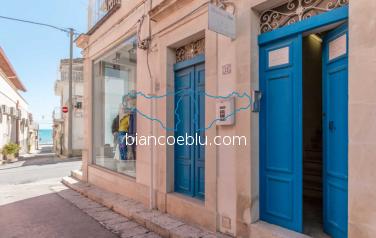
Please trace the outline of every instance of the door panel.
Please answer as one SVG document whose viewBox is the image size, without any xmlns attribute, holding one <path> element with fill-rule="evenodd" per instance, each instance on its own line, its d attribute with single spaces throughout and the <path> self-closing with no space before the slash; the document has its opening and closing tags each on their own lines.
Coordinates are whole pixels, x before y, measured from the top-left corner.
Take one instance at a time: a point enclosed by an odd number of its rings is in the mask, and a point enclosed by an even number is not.
<svg viewBox="0 0 376 238">
<path fill-rule="evenodd" d="M 205 70 L 204 63 L 196 64 L 175 72 L 175 106 L 176 110 L 175 121 L 175 126 L 177 130 L 175 132 L 175 139 L 182 135 L 185 139 L 186 135 L 195 137 L 195 133 L 202 137 L 202 143 L 205 135 L 205 130 L 200 130 L 205 128 Z M 205 194 L 205 146 L 193 144 L 195 145 L 181 145 L 175 144 L 175 191 L 204 200 Z"/>
<path fill-rule="evenodd" d="M 195 65 L 195 101 L 196 103 L 195 108 L 196 116 L 194 121 L 198 122 L 195 129 L 195 133 L 197 133 L 203 140 L 205 137 L 205 129 L 204 131 L 205 125 L 205 64 Z M 201 145 L 197 145 L 199 146 L 195 146 L 195 154 L 196 152 L 195 161 L 195 190 L 196 196 L 203 199 L 205 195 L 205 146 Z"/>
<path fill-rule="evenodd" d="M 179 116 L 179 118 L 175 118 L 175 126 L 177 130 L 175 132 L 175 138 L 181 136 L 185 137 L 185 134 L 191 135 L 193 130 L 191 118 L 192 119 L 194 113 L 193 109 L 194 105 L 194 101 L 191 95 L 191 90 L 194 84 L 194 67 L 190 67 L 175 73 L 175 92 L 178 92 L 175 96 L 175 104 L 176 112 Z M 193 196 L 193 185 L 192 180 L 194 176 L 192 170 L 194 163 L 193 158 L 194 154 L 189 146 L 179 145 L 175 144 L 175 191 L 178 192 Z"/>
<path fill-rule="evenodd" d="M 323 81 L 324 121 L 323 125 L 324 139 L 324 230 L 334 238 L 341 237 L 347 237 L 347 230 L 348 216 L 347 211 L 348 195 L 348 52 L 348 29 L 346 24 L 328 33 L 324 40 L 323 69 Z"/>
<path fill-rule="evenodd" d="M 263 97 L 261 102 L 260 123 L 260 214 L 262 220 L 300 232 L 302 231 L 302 74 L 301 70 L 302 66 L 302 38 L 300 34 L 277 42 L 261 46 L 260 51 L 260 87 Z"/>
</svg>

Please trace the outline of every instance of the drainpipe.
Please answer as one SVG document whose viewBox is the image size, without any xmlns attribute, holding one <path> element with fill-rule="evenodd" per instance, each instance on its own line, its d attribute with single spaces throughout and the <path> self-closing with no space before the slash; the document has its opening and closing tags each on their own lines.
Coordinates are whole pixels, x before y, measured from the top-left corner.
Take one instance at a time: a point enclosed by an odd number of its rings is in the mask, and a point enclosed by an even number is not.
<svg viewBox="0 0 376 238">
<path fill-rule="evenodd" d="M 156 208 L 155 201 L 154 180 L 155 173 L 154 169 L 154 157 L 156 153 L 156 145 L 149 145 L 150 147 L 150 181 L 149 202 L 149 207 L 150 209 L 154 209 Z M 150 91 L 151 95 L 155 96 L 155 92 L 153 82 L 152 75 L 149 75 L 150 79 Z M 153 99 L 151 99 L 151 117 L 155 119 L 155 104 Z M 148 19 L 148 27 L 149 35 L 148 37 L 150 40 L 151 36 L 151 23 L 149 14 L 147 15 Z M 153 136 L 155 132 L 154 124 L 152 120 L 150 120 L 150 124 L 151 134 Z M 146 49 L 147 53 L 147 62 L 149 68 L 149 47 Z M 149 0 L 149 12 L 152 8 L 152 0 Z"/>
<path fill-rule="evenodd" d="M 151 144 L 150 147 L 150 181 L 149 200 L 149 207 L 150 209 L 154 209 L 155 207 L 155 203 L 154 184 L 154 159 L 155 149 L 156 145 Z M 151 99 L 150 112 L 151 110 L 151 117 L 154 118 L 154 99 Z M 150 94 L 151 96 L 155 96 L 154 90 L 153 83 L 152 79 L 150 79 Z M 152 137 L 154 134 L 154 127 L 153 122 L 154 121 L 150 120 L 150 133 Z"/>
<path fill-rule="evenodd" d="M 215 215 L 216 225 L 216 230 L 220 230 L 220 226 L 219 209 L 219 199 L 218 194 L 219 188 L 218 190 L 219 181 L 218 183 L 219 173 L 219 157 L 218 159 L 219 152 L 219 148 L 220 147 L 216 146 L 216 159 L 215 157 L 216 163 L 216 175 L 215 184 L 216 198 L 215 202 L 216 202 L 215 206 L 215 210 L 216 216 Z M 218 35 L 218 33 L 216 33 L 216 67 L 218 67 L 219 62 L 219 58 L 218 54 L 219 50 Z M 216 92 L 218 96 L 219 94 L 219 85 L 218 80 L 216 86 Z M 216 135 L 218 135 L 218 130 L 216 127 Z M 219 74 L 217 69 L 217 71 L 217 79 Z"/>
<path fill-rule="evenodd" d="M 155 201 L 155 193 L 154 184 L 155 168 L 154 163 L 156 152 L 156 145 L 152 144 L 151 146 L 150 144 L 150 151 L 151 155 L 150 164 L 150 198 L 149 205 L 150 209 L 154 209 L 156 208 Z M 155 118 L 155 103 L 153 99 L 151 101 L 151 112 L 152 118 Z M 153 121 L 151 120 L 150 119 L 151 133 L 152 137 L 155 133 L 155 130 Z M 155 96 L 155 93 L 153 88 L 152 91 L 152 95 Z M 154 88 L 152 84 L 153 84 L 151 80 L 151 87 L 153 87 Z"/>
</svg>

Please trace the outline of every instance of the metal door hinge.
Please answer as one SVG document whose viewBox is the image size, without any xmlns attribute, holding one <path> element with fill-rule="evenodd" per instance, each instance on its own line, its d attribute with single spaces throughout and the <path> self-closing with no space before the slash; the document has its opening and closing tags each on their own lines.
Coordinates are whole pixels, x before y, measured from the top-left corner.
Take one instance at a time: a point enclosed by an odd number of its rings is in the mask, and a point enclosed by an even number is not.
<svg viewBox="0 0 376 238">
<path fill-rule="evenodd" d="M 260 112 L 260 103 L 262 96 L 262 95 L 261 91 L 257 90 L 254 90 L 252 93 L 252 112 Z"/>
</svg>

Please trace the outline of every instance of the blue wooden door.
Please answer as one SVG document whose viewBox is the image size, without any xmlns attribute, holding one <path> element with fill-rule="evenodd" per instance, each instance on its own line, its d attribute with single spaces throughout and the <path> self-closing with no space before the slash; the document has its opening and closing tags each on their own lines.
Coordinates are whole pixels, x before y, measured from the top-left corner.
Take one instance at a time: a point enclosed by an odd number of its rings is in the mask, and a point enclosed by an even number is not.
<svg viewBox="0 0 376 238">
<path fill-rule="evenodd" d="M 205 129 L 205 70 L 204 63 L 196 63 L 204 58 L 200 57 L 188 62 L 183 62 L 175 65 L 175 127 L 175 140 L 180 136 L 186 138 L 186 135 L 196 138 L 196 134 L 201 137 L 203 142 L 205 134 L 204 127 Z M 204 200 L 205 194 L 205 147 L 196 143 L 192 144 L 188 140 L 188 145 L 183 145 L 175 144 L 174 152 L 175 154 L 175 182 L 175 191 L 184 194 Z"/>
<path fill-rule="evenodd" d="M 260 89 L 262 93 L 260 120 L 260 215 L 261 219 L 267 222 L 300 232 L 302 231 L 302 36 L 299 34 L 275 42 L 260 46 Z"/>
<path fill-rule="evenodd" d="M 202 138 L 201 142 L 203 142 L 205 137 L 205 66 L 203 63 L 195 66 L 195 91 L 194 95 L 195 99 L 195 121 L 194 119 L 195 125 L 195 132 Z M 201 145 L 197 145 L 199 146 L 194 146 L 195 156 L 195 196 L 203 200 L 205 196 L 205 146 Z"/>
<path fill-rule="evenodd" d="M 347 237 L 348 212 L 348 114 L 348 29 L 346 24 L 328 33 L 324 40 L 323 69 L 323 104 L 324 116 L 323 120 L 324 144 L 324 185 L 324 209 L 324 230 L 334 238 Z"/>
</svg>

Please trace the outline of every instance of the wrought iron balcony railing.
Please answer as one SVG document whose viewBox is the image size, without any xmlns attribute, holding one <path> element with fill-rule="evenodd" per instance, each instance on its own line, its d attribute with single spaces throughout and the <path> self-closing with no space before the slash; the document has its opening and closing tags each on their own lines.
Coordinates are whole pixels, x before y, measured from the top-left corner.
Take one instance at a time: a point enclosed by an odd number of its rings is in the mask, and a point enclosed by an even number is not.
<svg viewBox="0 0 376 238">
<path fill-rule="evenodd" d="M 88 35 L 92 32 L 100 25 L 104 22 L 106 18 L 110 16 L 113 12 L 120 8 L 121 2 L 123 0 L 89 0 L 88 17 L 88 28 L 89 30 Z"/>
</svg>

